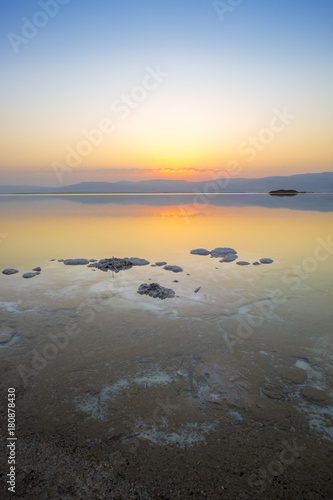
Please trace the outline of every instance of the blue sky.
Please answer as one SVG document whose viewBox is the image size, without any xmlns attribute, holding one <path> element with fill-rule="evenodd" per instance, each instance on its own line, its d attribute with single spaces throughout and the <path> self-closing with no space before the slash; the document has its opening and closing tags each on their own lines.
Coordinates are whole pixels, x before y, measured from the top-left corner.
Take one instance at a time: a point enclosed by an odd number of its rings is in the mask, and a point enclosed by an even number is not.
<svg viewBox="0 0 333 500">
<path fill-rule="evenodd" d="M 52 167 L 54 160 L 64 164 L 67 148 L 75 148 L 82 137 L 82 129 L 91 130 L 104 118 L 116 119 L 110 110 L 112 102 L 141 83 L 148 67 L 160 66 L 169 76 L 127 119 L 116 124 L 116 131 L 88 156 L 83 158 L 78 168 L 67 176 L 65 182 L 122 178 L 133 178 L 133 169 L 138 169 L 138 174 L 153 177 L 164 171 L 167 177 L 192 176 L 198 171 L 222 169 L 227 162 L 239 156 L 238 146 L 266 126 L 276 108 L 287 107 L 297 118 L 250 163 L 244 158 L 239 158 L 245 176 L 251 176 L 331 170 L 332 154 L 329 140 L 333 114 L 332 105 L 333 72 L 331 63 L 333 44 L 333 3 L 327 0 L 307 1 L 241 1 L 233 8 L 230 0 L 219 2 L 230 6 L 221 21 L 211 0 L 151 0 L 139 2 L 132 0 L 70 0 L 62 5 L 56 0 L 2 0 L 0 23 L 2 74 L 1 106 L 4 119 L 1 132 L 0 182 L 14 182 L 17 175 L 27 183 L 56 184 Z M 34 35 L 23 43 L 8 33 L 21 36 L 26 20 L 36 24 L 45 22 L 45 26 L 34 28 Z M 42 2 L 57 11 L 54 16 L 38 17 Z"/>
</svg>

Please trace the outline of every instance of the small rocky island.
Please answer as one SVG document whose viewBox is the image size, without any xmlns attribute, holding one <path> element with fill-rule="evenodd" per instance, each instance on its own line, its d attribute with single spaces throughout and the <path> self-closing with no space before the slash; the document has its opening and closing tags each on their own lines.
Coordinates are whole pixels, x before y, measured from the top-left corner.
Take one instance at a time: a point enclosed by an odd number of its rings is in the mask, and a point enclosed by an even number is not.
<svg viewBox="0 0 333 500">
<path fill-rule="evenodd" d="M 278 190 L 274 190 L 269 192 L 270 195 L 281 196 L 294 196 L 301 193 L 296 190 L 290 189 L 284 190 L 286 189 L 280 189 Z"/>
</svg>

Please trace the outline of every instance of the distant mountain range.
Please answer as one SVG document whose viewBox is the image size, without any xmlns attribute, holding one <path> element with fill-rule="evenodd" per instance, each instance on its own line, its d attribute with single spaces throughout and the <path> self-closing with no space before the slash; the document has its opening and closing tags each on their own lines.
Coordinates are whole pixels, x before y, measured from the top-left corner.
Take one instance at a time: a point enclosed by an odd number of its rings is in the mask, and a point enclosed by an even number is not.
<svg viewBox="0 0 333 500">
<path fill-rule="evenodd" d="M 321 173 L 312 173 L 287 176 L 276 176 L 261 178 L 240 178 L 220 179 L 195 182 L 180 180 L 150 180 L 135 182 L 122 181 L 118 182 L 83 182 L 76 184 L 59 187 L 21 186 L 0 186 L 0 194 L 59 194 L 120 193 L 238 193 L 268 193 L 269 191 L 281 189 L 293 189 L 299 191 L 327 193 L 333 192 L 333 172 L 325 172 Z"/>
</svg>

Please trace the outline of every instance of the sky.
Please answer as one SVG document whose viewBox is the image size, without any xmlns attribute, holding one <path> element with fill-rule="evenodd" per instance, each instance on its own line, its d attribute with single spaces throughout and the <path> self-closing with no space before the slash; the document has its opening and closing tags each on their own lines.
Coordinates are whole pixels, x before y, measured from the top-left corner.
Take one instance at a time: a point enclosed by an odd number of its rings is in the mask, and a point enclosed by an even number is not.
<svg viewBox="0 0 333 500">
<path fill-rule="evenodd" d="M 135 181 L 155 178 L 197 180 L 217 178 L 232 165 L 238 166 L 233 175 L 244 177 L 259 177 L 313 172 L 332 171 L 333 71 L 333 2 L 329 0 L 155 0 L 1 0 L 0 47 L 1 67 L 0 184 L 57 186 L 90 181 Z"/>
</svg>

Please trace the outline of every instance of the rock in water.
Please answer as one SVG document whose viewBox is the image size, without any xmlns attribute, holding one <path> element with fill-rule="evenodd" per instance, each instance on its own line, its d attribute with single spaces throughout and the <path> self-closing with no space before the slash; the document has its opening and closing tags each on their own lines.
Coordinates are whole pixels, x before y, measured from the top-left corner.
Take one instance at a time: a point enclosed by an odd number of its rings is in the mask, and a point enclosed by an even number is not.
<svg viewBox="0 0 333 500">
<path fill-rule="evenodd" d="M 179 272 L 183 272 L 183 270 L 180 266 L 172 265 L 165 265 L 163 269 L 177 273 Z"/>
<path fill-rule="evenodd" d="M 17 269 L 9 268 L 7 268 L 2 271 L 2 274 L 9 275 L 15 274 L 19 272 Z"/>
<path fill-rule="evenodd" d="M 64 262 L 65 265 L 85 265 L 89 264 L 89 260 L 88 259 L 78 258 L 76 259 L 65 259 Z"/>
<path fill-rule="evenodd" d="M 154 298 L 158 298 L 162 299 L 171 298 L 175 296 L 175 294 L 174 290 L 161 286 L 157 283 L 153 283 L 149 285 L 147 284 L 141 284 L 138 289 L 137 293 L 141 294 L 145 294 L 150 296 Z"/>
<path fill-rule="evenodd" d="M 237 254 L 236 250 L 226 247 L 217 247 L 210 252 L 212 258 L 213 257 L 224 257 L 229 254 Z"/>
<path fill-rule="evenodd" d="M 133 266 L 142 266 L 149 265 L 150 263 L 148 260 L 135 257 L 131 257 L 129 260 L 131 261 Z"/>
<path fill-rule="evenodd" d="M 306 372 L 300 368 L 296 367 L 286 367 L 282 369 L 281 374 L 282 378 L 283 378 L 296 384 L 300 384 L 304 382 L 306 378 Z"/>
<path fill-rule="evenodd" d="M 102 259 L 98 262 L 93 262 L 89 264 L 88 263 L 88 267 L 91 267 L 99 269 L 105 272 L 109 271 L 110 270 L 117 273 L 121 270 L 125 270 L 131 268 L 133 264 L 132 261 L 126 258 L 125 259 L 114 257 L 110 258 L 106 258 Z"/>
<path fill-rule="evenodd" d="M 240 266 L 245 266 L 250 265 L 250 263 L 246 261 L 239 261 L 235 263 Z"/>
<path fill-rule="evenodd" d="M 14 329 L 9 327 L 4 326 L 0 328 L 0 343 L 4 343 L 8 342 L 12 338 L 14 331 Z"/>
<path fill-rule="evenodd" d="M 226 262 L 232 262 L 238 258 L 238 255 L 236 254 L 231 253 L 226 255 L 225 256 L 222 260 L 220 260 L 221 263 Z"/>
<path fill-rule="evenodd" d="M 261 260 L 260 258 L 260 263 L 265 264 L 269 264 L 275 262 L 272 259 L 268 258 L 262 258 Z"/>
<path fill-rule="evenodd" d="M 306 399 L 315 404 L 324 404 L 329 398 L 328 394 L 324 391 L 310 386 L 305 386 L 302 391 L 302 394 Z"/>
<path fill-rule="evenodd" d="M 22 277 L 28 279 L 28 278 L 32 278 L 40 274 L 38 273 L 40 272 L 28 272 L 24 274 L 23 273 Z"/>
<path fill-rule="evenodd" d="M 191 249 L 190 254 L 197 255 L 201 255 L 205 256 L 210 254 L 210 251 L 206 250 L 208 249 L 199 248 L 197 249 L 192 250 Z"/>
<path fill-rule="evenodd" d="M 164 261 L 160 261 L 162 262 L 155 262 L 155 265 L 160 267 L 163 266 L 164 266 L 168 263 Z"/>
<path fill-rule="evenodd" d="M 256 261 L 252 263 L 252 265 L 257 266 L 261 265 L 260 262 Z"/>
<path fill-rule="evenodd" d="M 34 270 L 32 271 L 41 272 L 41 267 L 37 267 L 33 269 Z"/>
</svg>

